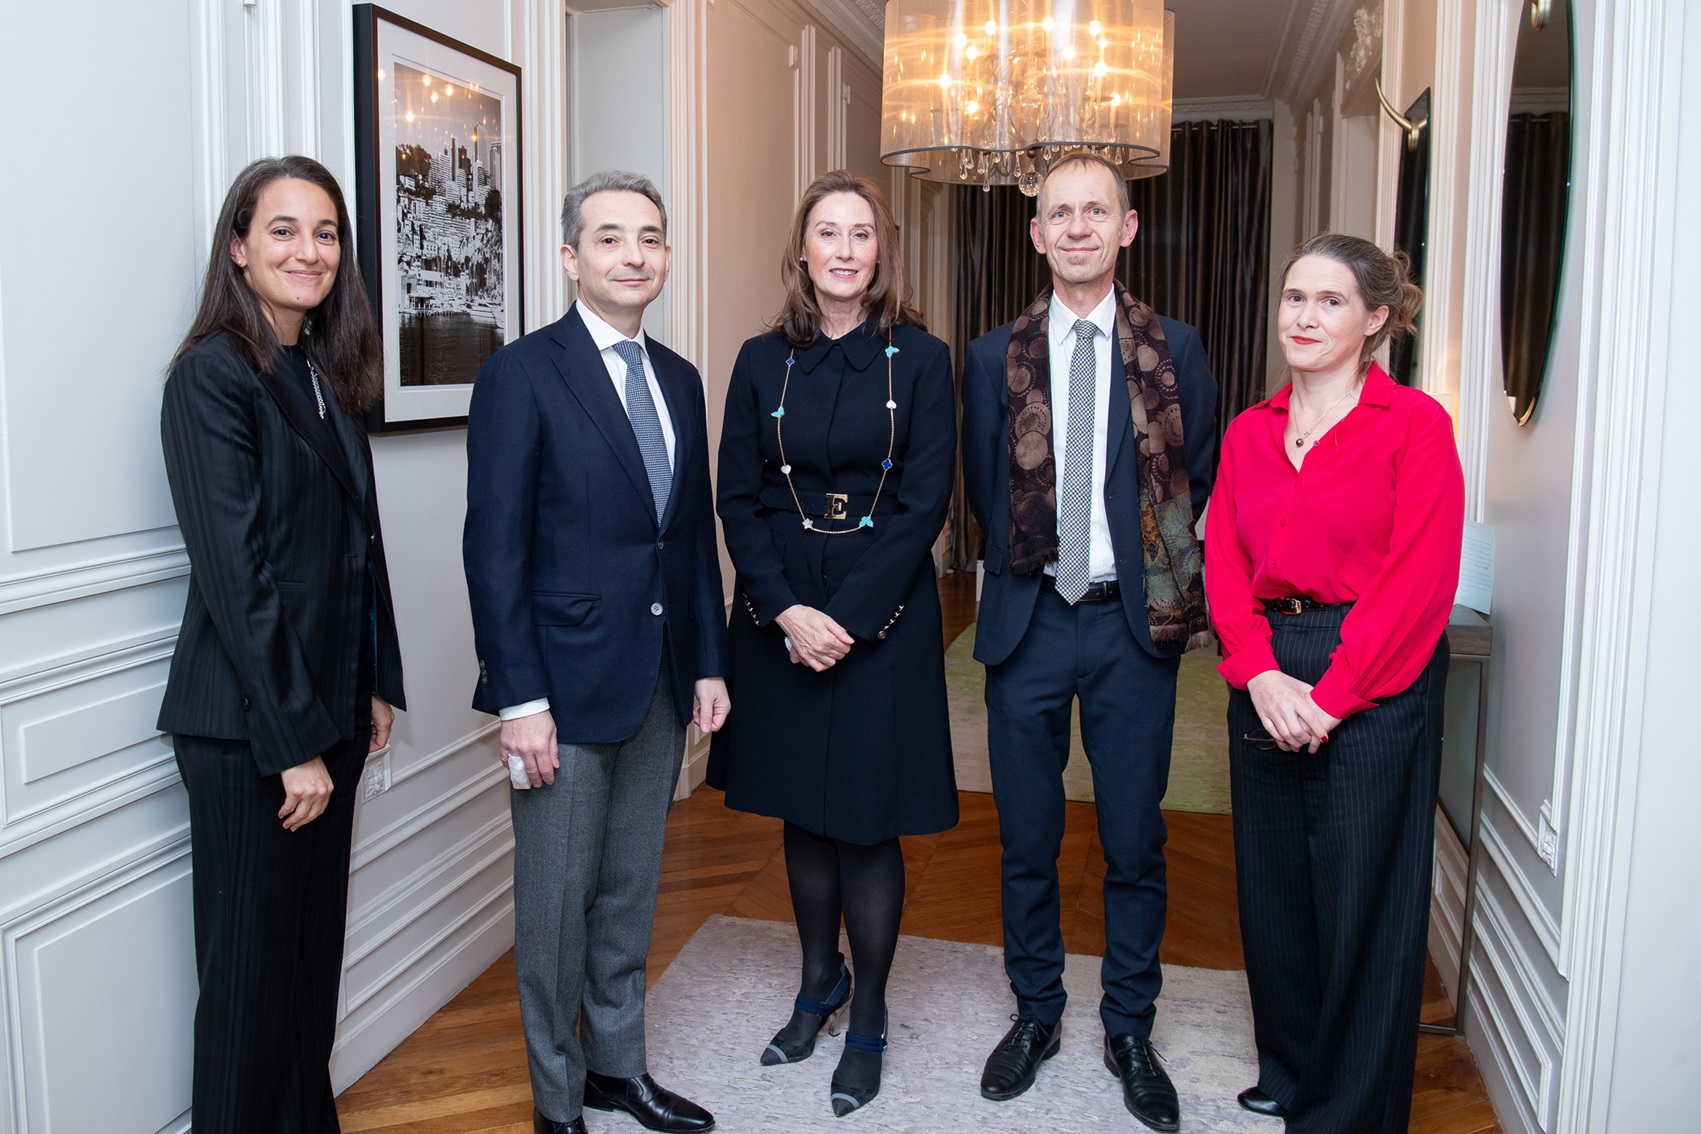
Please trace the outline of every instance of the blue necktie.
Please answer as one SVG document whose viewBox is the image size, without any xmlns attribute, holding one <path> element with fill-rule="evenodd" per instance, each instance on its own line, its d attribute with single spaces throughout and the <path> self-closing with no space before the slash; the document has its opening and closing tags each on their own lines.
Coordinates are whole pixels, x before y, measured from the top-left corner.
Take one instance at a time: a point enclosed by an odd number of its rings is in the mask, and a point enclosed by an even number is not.
<svg viewBox="0 0 1701 1134">
<path fill-rule="evenodd" d="M 670 493 L 671 471 L 661 423 L 645 377 L 642 348 L 635 341 L 627 339 L 616 343 L 613 347 L 626 366 L 625 391 L 626 409 L 646 470 L 652 491 L 658 525 L 665 514 Z"/>
<path fill-rule="evenodd" d="M 1097 327 L 1088 320 L 1077 320 L 1073 327 L 1077 339 L 1071 362 L 1068 395 L 1068 414 L 1062 483 L 1059 495 L 1059 549 L 1056 567 L 1056 589 L 1059 596 L 1072 605 L 1085 593 L 1090 582 L 1091 516 L 1091 476 L 1093 465 L 1093 432 L 1095 425 L 1095 354 L 1093 342 Z"/>
</svg>

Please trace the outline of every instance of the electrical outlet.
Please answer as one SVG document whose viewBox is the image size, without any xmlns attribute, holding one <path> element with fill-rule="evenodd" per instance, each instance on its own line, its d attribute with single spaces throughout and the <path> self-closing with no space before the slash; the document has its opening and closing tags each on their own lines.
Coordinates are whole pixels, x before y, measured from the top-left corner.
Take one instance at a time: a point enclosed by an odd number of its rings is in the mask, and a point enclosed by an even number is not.
<svg viewBox="0 0 1701 1134">
<path fill-rule="evenodd" d="M 391 788 L 390 752 L 387 748 L 367 763 L 363 776 L 362 800 L 369 801 Z"/>
<path fill-rule="evenodd" d="M 1557 873 L 1558 833 L 1552 822 L 1550 802 L 1544 801 L 1540 809 L 1538 825 L 1538 854 L 1551 870 Z"/>
</svg>

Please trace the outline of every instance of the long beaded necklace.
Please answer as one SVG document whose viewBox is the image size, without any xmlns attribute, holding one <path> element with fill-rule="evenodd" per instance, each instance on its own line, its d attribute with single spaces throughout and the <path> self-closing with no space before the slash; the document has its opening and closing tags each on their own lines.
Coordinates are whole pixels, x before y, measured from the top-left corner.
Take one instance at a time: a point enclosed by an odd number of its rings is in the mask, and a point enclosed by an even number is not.
<svg viewBox="0 0 1701 1134">
<path fill-rule="evenodd" d="M 780 471 L 785 477 L 804 529 L 818 532 L 824 535 L 847 534 L 874 527 L 873 514 L 883 489 L 885 481 L 894 464 L 893 455 L 895 448 L 895 403 L 892 368 L 892 358 L 900 350 L 891 344 L 889 336 L 886 349 L 888 397 L 885 404 L 889 418 L 889 437 L 888 452 L 881 464 L 882 474 L 867 514 L 861 517 L 854 528 L 835 530 L 818 529 L 814 520 L 805 513 L 792 479 L 792 467 L 786 455 L 783 440 L 783 423 L 785 415 L 785 401 L 795 362 L 795 347 L 787 357 L 779 407 L 770 414 L 776 421 L 776 440 L 781 460 Z"/>
</svg>

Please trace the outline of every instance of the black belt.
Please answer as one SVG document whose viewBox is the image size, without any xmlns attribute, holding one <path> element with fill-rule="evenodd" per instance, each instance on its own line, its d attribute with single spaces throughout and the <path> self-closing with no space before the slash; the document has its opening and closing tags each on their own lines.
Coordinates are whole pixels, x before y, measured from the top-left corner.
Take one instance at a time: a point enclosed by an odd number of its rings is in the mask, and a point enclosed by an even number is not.
<svg viewBox="0 0 1701 1134">
<path fill-rule="evenodd" d="M 1284 597 L 1262 600 L 1266 613 L 1278 613 L 1286 615 L 1296 615 L 1313 610 L 1330 610 L 1345 609 L 1353 606 L 1351 602 L 1335 603 L 1323 603 L 1305 596 L 1282 596 Z"/>
<path fill-rule="evenodd" d="M 1120 599 L 1120 585 L 1118 580 L 1108 580 L 1089 583 L 1084 594 L 1075 603 L 1106 602 Z M 1041 587 L 1055 591 L 1056 587 L 1056 578 L 1049 574 L 1041 574 Z"/>
<path fill-rule="evenodd" d="M 760 501 L 764 507 L 787 512 L 794 512 L 801 508 L 803 515 L 814 519 L 847 520 L 855 521 L 867 515 L 881 516 L 892 512 L 897 508 L 895 494 L 889 492 L 881 495 L 877 502 L 872 496 L 834 493 L 797 491 L 795 501 L 790 490 L 784 485 L 770 485 L 761 490 Z"/>
</svg>

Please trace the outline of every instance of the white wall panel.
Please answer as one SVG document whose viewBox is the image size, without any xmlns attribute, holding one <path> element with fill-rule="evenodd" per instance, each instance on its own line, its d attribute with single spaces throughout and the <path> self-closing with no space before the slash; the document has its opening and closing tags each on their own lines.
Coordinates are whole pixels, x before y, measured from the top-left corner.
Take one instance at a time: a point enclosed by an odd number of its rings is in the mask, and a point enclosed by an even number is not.
<svg viewBox="0 0 1701 1134">
<path fill-rule="evenodd" d="M 193 950 L 183 950 L 179 927 L 189 922 L 191 905 L 188 850 L 186 842 L 28 918 L 0 927 L 0 945 L 17 997 L 8 1047 L 17 1089 L 13 1114 L 20 1130 L 52 1134 L 99 1130 L 156 1131 L 178 1120 L 188 1108 L 191 1036 L 188 1027 L 196 986 Z"/>
<path fill-rule="evenodd" d="M 49 44 L 63 44 L 65 11 L 49 4 L 8 5 L 0 93 L 22 134 L 12 173 L 0 180 L 0 402 L 3 407 L 6 546 L 12 552 L 173 525 L 156 437 L 162 371 L 186 323 L 200 261 L 191 137 L 193 96 L 189 28 L 193 4 L 102 4 L 99 35 L 78 38 L 74 68 Z"/>
</svg>

